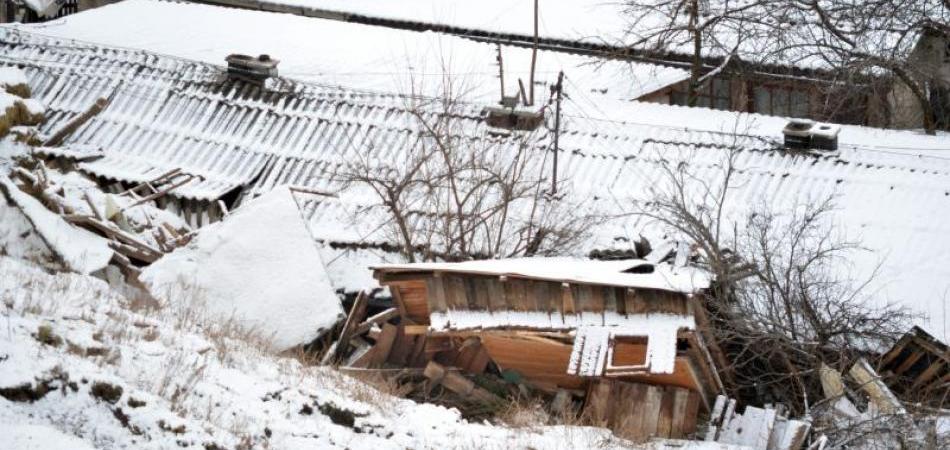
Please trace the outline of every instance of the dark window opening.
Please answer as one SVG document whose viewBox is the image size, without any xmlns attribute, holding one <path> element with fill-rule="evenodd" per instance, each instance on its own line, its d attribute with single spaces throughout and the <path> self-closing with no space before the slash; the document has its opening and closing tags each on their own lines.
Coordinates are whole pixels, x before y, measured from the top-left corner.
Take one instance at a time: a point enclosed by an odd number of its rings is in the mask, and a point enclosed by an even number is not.
<svg viewBox="0 0 950 450">
<path fill-rule="evenodd" d="M 732 83 L 730 79 L 714 78 L 706 82 L 701 88 L 698 93 L 696 106 L 704 107 L 722 110 L 730 110 L 732 103 Z M 687 106 L 689 98 L 689 82 L 685 82 L 673 87 L 671 94 L 671 104 L 683 106 Z"/>
<path fill-rule="evenodd" d="M 808 91 L 785 86 L 767 85 L 755 85 L 752 91 L 752 103 L 754 112 L 771 115 L 801 118 L 808 118 L 810 115 L 810 103 Z"/>
</svg>

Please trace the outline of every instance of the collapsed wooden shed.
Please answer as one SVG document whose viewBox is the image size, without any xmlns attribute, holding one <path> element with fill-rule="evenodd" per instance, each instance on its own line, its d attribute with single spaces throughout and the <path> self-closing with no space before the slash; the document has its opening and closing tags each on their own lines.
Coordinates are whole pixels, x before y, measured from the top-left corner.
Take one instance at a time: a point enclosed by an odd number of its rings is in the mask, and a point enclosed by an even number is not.
<svg viewBox="0 0 950 450">
<path fill-rule="evenodd" d="M 383 265 L 373 267 L 375 278 L 390 289 L 401 319 L 398 334 L 426 341 L 419 348 L 437 348 L 462 343 L 472 356 L 446 362 L 468 371 L 483 371 L 490 360 L 502 371 L 536 388 L 551 392 L 567 392 L 584 399 L 584 412 L 593 420 L 629 438 L 683 437 L 694 431 L 699 410 L 708 411 L 723 387 L 717 372 L 717 363 L 710 348 L 706 317 L 697 294 L 708 287 L 708 277 L 699 270 L 639 260 L 596 261 L 561 258 L 528 258 L 463 262 Z M 428 357 L 421 353 L 409 360 L 424 361 Z"/>
<path fill-rule="evenodd" d="M 915 399 L 936 408 L 945 408 L 950 400 L 950 347 L 915 325 L 882 358 L 878 370 L 892 391 L 902 397 Z"/>
</svg>

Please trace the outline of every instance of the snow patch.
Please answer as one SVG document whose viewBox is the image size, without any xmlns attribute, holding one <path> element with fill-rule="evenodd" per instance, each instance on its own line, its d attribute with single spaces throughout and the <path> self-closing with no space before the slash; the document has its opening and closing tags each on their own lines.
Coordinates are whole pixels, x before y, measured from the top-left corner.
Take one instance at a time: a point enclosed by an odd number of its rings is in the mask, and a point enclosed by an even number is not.
<svg viewBox="0 0 950 450">
<path fill-rule="evenodd" d="M 300 214 L 291 192 L 286 188 L 280 188 L 262 196 L 240 208 L 221 222 L 202 229 L 189 244 L 163 257 L 144 270 L 141 279 L 156 297 L 178 298 L 189 292 L 197 294 L 207 312 L 221 318 L 233 318 L 249 329 L 254 329 L 272 339 L 275 349 L 281 350 L 309 342 L 334 325 L 343 312 L 339 299 L 332 289 L 324 264 Z"/>
<path fill-rule="evenodd" d="M 93 446 L 78 438 L 66 434 L 49 426 L 18 424 L 0 423 L 0 436 L 4 437 L 6 450 L 94 450 Z"/>
</svg>

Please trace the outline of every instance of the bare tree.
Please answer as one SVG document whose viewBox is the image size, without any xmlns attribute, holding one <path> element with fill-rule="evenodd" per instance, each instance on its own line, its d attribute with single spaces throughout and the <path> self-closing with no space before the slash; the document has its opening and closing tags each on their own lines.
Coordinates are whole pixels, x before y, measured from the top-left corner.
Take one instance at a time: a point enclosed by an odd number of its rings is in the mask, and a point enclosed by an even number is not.
<svg viewBox="0 0 950 450">
<path fill-rule="evenodd" d="M 883 74 L 893 76 L 897 82 L 895 93 L 905 89 L 916 100 L 921 112 L 922 127 L 931 135 L 936 131 L 935 108 L 931 96 L 939 69 L 946 59 L 945 48 L 936 49 L 937 55 L 924 48 L 934 36 L 946 36 L 950 30 L 950 11 L 945 0 L 812 0 L 787 2 L 770 7 L 769 12 L 773 22 L 788 24 L 787 31 L 769 45 L 768 57 L 773 57 L 820 61 L 823 66 L 845 73 L 879 76 Z"/>
<path fill-rule="evenodd" d="M 915 101 L 921 112 L 921 126 L 932 135 L 938 126 L 934 111 L 940 107 L 934 94 L 937 84 L 946 89 L 947 80 L 938 80 L 941 65 L 946 64 L 946 48 L 929 49 L 921 47 L 937 36 L 944 40 L 950 31 L 950 8 L 947 0 L 632 0 L 624 3 L 631 22 L 629 33 L 632 37 L 631 46 L 658 51 L 686 53 L 692 56 L 688 105 L 695 105 L 704 80 L 737 60 L 752 64 L 798 65 L 809 68 L 819 68 L 836 75 L 831 82 L 837 87 L 851 85 L 857 80 L 864 80 L 852 90 L 860 92 L 867 81 L 888 77 L 898 82 L 892 92 L 896 95 L 907 95 Z M 708 69 L 712 61 L 718 61 L 718 67 Z"/>
<path fill-rule="evenodd" d="M 584 240 L 590 227 L 598 218 L 570 200 L 570 191 L 563 188 L 555 195 L 550 194 L 550 178 L 548 136 L 542 131 L 512 131 L 508 133 L 490 133 L 479 117 L 473 117 L 471 106 L 457 100 L 458 84 L 446 77 L 443 95 L 435 98 L 413 95 L 405 96 L 406 138 L 399 146 L 401 153 L 397 160 L 381 161 L 374 159 L 373 142 L 366 151 L 350 152 L 335 177 L 350 189 L 368 189 L 386 212 L 394 238 L 408 261 L 440 259 L 457 260 L 570 253 Z"/>
<path fill-rule="evenodd" d="M 897 340 L 910 315 L 902 308 L 874 303 L 867 290 L 877 271 L 861 279 L 852 279 L 845 270 L 852 252 L 862 251 L 858 244 L 841 239 L 829 217 L 834 213 L 833 198 L 817 198 L 777 211 L 763 203 L 746 208 L 732 202 L 729 194 L 742 185 L 742 173 L 737 164 L 741 146 L 738 142 L 724 151 L 715 176 L 688 165 L 689 157 L 662 160 L 663 179 L 657 182 L 650 201 L 637 206 L 636 214 L 649 218 L 692 243 L 699 257 L 698 263 L 704 265 L 716 280 L 706 300 L 718 346 L 732 365 L 725 370 L 734 388 L 732 395 L 753 403 L 785 403 L 794 413 L 807 414 L 813 403 L 821 398 L 821 384 L 816 369 L 823 363 L 840 370 L 860 356 Z"/>
<path fill-rule="evenodd" d="M 629 0 L 624 2 L 624 8 L 629 21 L 627 32 L 631 39 L 627 44 L 632 47 L 660 52 L 684 52 L 690 55 L 690 76 L 687 100 L 688 106 L 696 106 L 703 86 L 709 79 L 729 65 L 743 41 L 753 38 L 752 33 L 760 29 L 748 26 L 760 20 L 762 4 L 772 0 L 742 1 L 720 0 Z M 706 68 L 711 56 L 719 60 L 718 65 L 707 72 Z"/>
</svg>

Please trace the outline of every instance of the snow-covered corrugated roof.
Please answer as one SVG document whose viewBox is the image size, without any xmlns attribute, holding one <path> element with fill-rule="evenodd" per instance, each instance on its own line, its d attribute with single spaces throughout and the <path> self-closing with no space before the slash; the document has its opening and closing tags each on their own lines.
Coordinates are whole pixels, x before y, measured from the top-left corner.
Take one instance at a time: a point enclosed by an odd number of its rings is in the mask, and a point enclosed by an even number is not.
<svg viewBox="0 0 950 450">
<path fill-rule="evenodd" d="M 194 186 L 186 185 L 174 193 L 185 198 L 214 198 L 232 187 L 241 187 L 250 197 L 289 183 L 323 191 L 336 189 L 327 174 L 353 151 L 362 151 L 370 161 L 398 161 L 406 150 L 406 136 L 417 131 L 403 96 L 283 79 L 271 80 L 266 93 L 244 84 L 225 81 L 223 67 L 144 51 L 38 35 L 6 28 L 0 31 L 0 64 L 22 66 L 36 98 L 49 106 L 42 133 L 54 131 L 103 96 L 112 103 L 68 138 L 64 146 L 72 151 L 104 154 L 104 158 L 79 164 L 85 171 L 132 180 L 176 167 L 204 176 Z M 950 251 L 950 144 L 946 136 L 925 136 L 918 133 L 846 126 L 841 129 L 840 151 L 816 156 L 787 153 L 778 144 L 785 121 L 780 118 L 633 102 L 620 102 L 587 94 L 578 79 L 565 105 L 560 145 L 559 177 L 579 201 L 601 212 L 629 213 L 663 177 L 662 168 L 671 161 L 680 161 L 711 184 L 720 181 L 723 154 L 737 150 L 735 186 L 729 197 L 735 211 L 764 203 L 780 207 L 831 194 L 838 195 L 835 219 L 847 235 L 874 251 L 853 261 L 855 273 L 869 272 L 884 260 L 876 294 L 881 302 L 900 302 L 930 317 L 922 323 L 935 337 L 948 337 L 947 300 L 950 289 L 950 266 L 939 264 Z M 353 259 L 339 246 L 327 258 L 330 273 L 347 280 L 360 278 L 334 265 L 369 262 L 366 253 L 393 243 L 383 226 L 387 218 L 374 198 L 348 191 L 337 198 L 309 198 L 301 203 L 315 235 L 323 241 L 368 247 Z M 653 237 L 659 230 L 628 215 L 591 231 L 593 240 L 580 251 L 596 248 L 629 248 L 641 233 Z M 166 50 L 182 53 L 202 36 L 184 40 L 170 38 L 169 28 L 128 34 L 145 47 L 176 43 Z M 486 137 L 481 104 L 463 104 L 459 123 L 475 140 Z M 301 18 L 218 8 L 226 18 L 230 11 L 288 18 L 288 30 Z M 535 151 L 547 151 L 552 135 L 542 128 Z M 144 1 L 130 0 L 101 10 Z M 64 35 L 88 31 L 64 28 Z M 96 10 L 69 17 L 74 21 Z M 109 26 L 121 27 L 133 17 Z M 70 22 L 54 22 L 52 30 Z M 357 150 L 351 138 L 361 139 Z"/>
<path fill-rule="evenodd" d="M 385 272 L 442 272 L 478 275 L 503 276 L 548 281 L 602 285 L 631 288 L 655 289 L 690 294 L 709 287 L 709 277 L 702 271 L 687 267 L 674 267 L 669 264 L 656 264 L 643 260 L 594 261 L 590 260 L 564 257 L 554 258 L 520 258 L 470 261 L 454 263 L 387 264 L 371 266 L 372 269 Z"/>
<path fill-rule="evenodd" d="M 444 74 L 448 72 L 465 100 L 493 103 L 500 101 L 496 45 L 433 32 L 420 32 L 282 14 L 158 0 L 128 0 L 37 25 L 22 25 L 18 27 L 40 34 L 150 51 L 221 65 L 230 53 L 268 54 L 280 60 L 278 68 L 282 75 L 309 82 L 388 92 L 438 94 Z M 550 94 L 547 86 L 555 84 L 559 70 L 566 71 L 570 80 L 584 80 L 585 94 L 624 100 L 634 99 L 689 78 L 687 70 L 657 65 L 600 60 L 591 57 L 541 50 L 537 56 L 536 79 L 537 103 L 546 102 Z M 531 50 L 522 47 L 502 46 L 505 74 L 506 95 L 516 95 L 520 77 L 527 87 L 531 63 Z"/>
</svg>

